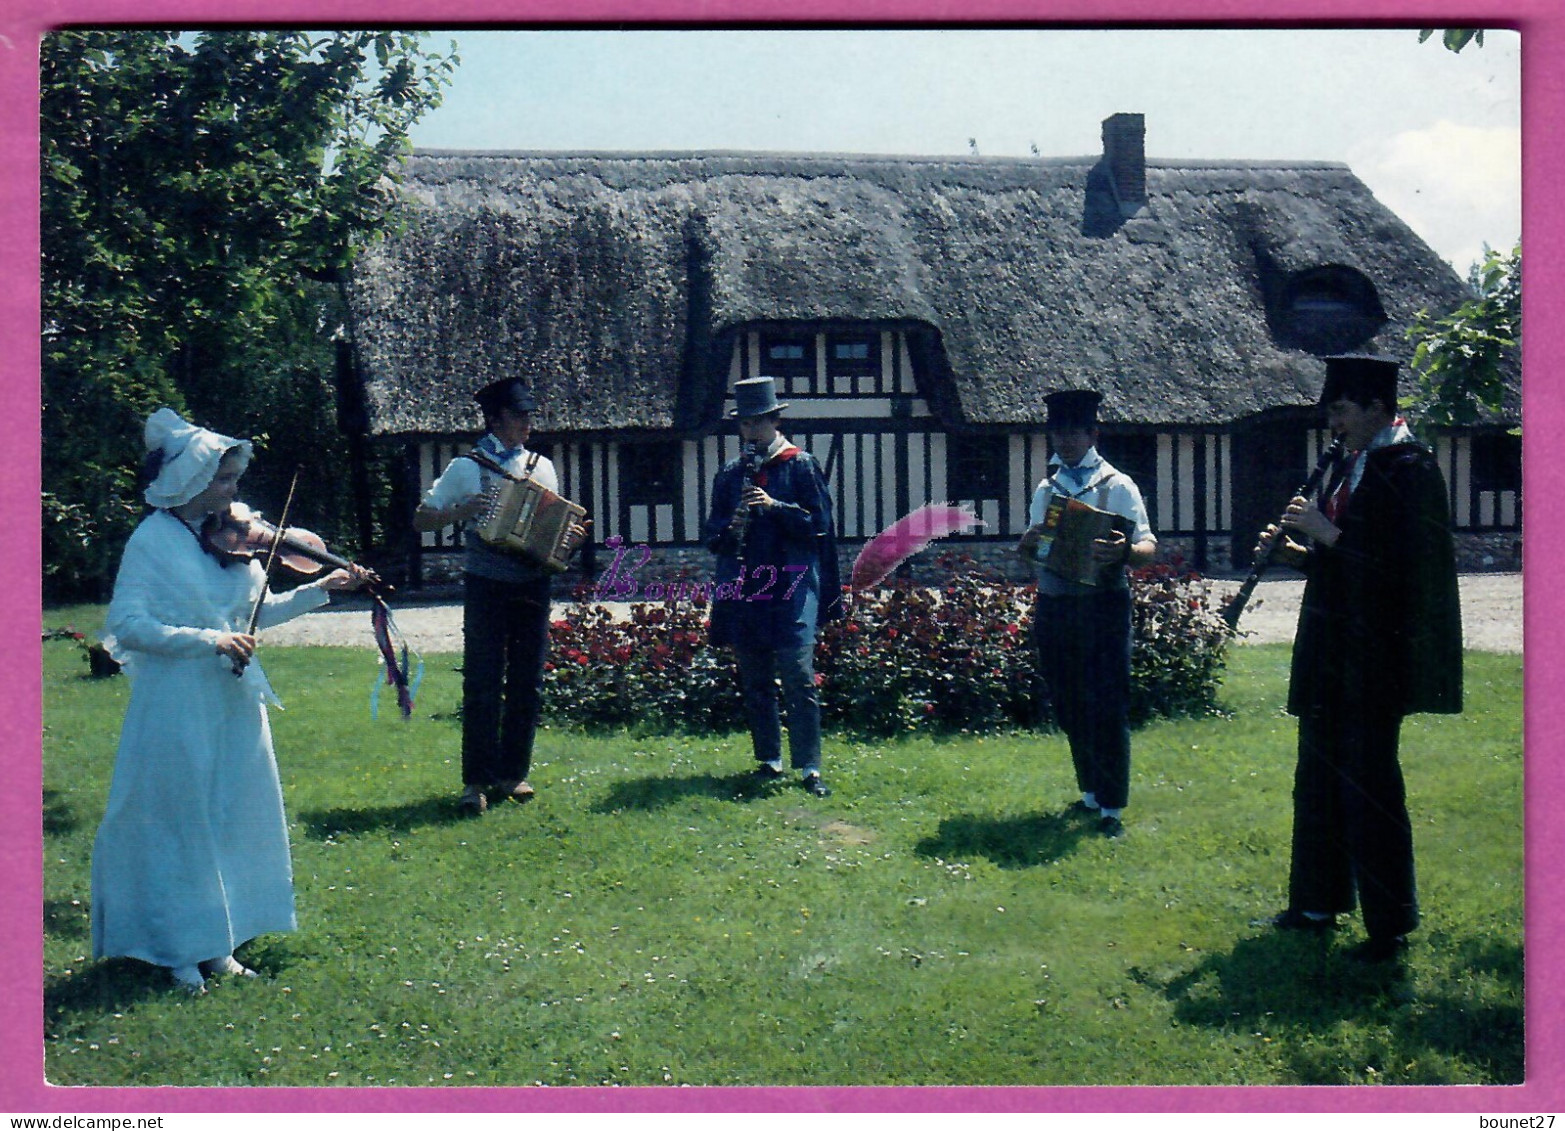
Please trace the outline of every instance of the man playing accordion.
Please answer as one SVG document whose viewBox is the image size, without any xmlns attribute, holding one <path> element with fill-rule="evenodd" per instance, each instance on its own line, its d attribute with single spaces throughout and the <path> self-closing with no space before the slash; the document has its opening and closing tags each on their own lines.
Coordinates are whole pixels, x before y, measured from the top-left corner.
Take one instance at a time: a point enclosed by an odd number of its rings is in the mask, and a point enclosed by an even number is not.
<svg viewBox="0 0 1565 1131">
<path fill-rule="evenodd" d="M 1042 672 L 1057 721 L 1067 737 L 1081 797 L 1072 809 L 1096 818 L 1099 831 L 1110 838 L 1122 835 L 1121 813 L 1128 800 L 1130 757 L 1129 716 L 1131 638 L 1131 610 L 1126 568 L 1150 563 L 1157 550 L 1139 489 L 1131 478 L 1108 463 L 1096 452 L 1098 393 L 1088 390 L 1063 390 L 1045 397 L 1052 473 L 1038 485 L 1029 510 L 1029 526 L 1017 548 L 1023 558 L 1038 565 L 1038 595 L 1032 623 Z M 1052 546 L 1051 504 L 1074 501 L 1121 520 L 1091 542 L 1087 575 L 1062 576 L 1049 554 Z"/>
<path fill-rule="evenodd" d="M 491 796 L 526 801 L 535 792 L 528 781 L 539 714 L 551 601 L 550 571 L 522 557 L 477 538 L 472 522 L 483 511 L 485 494 L 501 474 L 497 467 L 513 477 L 529 473 L 534 481 L 551 492 L 559 489 L 553 462 L 526 450 L 536 399 L 521 379 L 509 378 L 481 387 L 474 396 L 483 413 L 486 431 L 472 456 L 455 457 L 425 495 L 414 516 L 415 530 L 434 531 L 457 522 L 463 524 L 464 548 L 462 810 L 475 816 L 484 812 Z M 575 526 L 577 542 L 586 530 Z"/>
</svg>

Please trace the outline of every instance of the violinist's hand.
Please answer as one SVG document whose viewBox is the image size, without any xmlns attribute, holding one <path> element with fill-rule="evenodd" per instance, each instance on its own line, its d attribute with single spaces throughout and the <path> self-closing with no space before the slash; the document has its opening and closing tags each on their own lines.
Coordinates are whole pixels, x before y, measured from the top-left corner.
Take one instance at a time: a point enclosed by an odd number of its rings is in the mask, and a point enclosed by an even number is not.
<svg viewBox="0 0 1565 1131">
<path fill-rule="evenodd" d="M 1093 540 L 1093 559 L 1099 565 L 1122 564 L 1128 557 L 1129 548 L 1125 532 L 1115 529 L 1110 536 Z"/>
<path fill-rule="evenodd" d="M 1317 506 L 1302 496 L 1295 496 L 1290 502 L 1283 515 L 1280 525 L 1286 530 L 1302 534 L 1328 546 L 1333 545 L 1341 533 L 1339 528 L 1332 523 Z"/>
<path fill-rule="evenodd" d="M 369 572 L 361 566 L 354 564 L 346 568 L 339 568 L 323 577 L 319 583 L 320 588 L 331 591 L 348 591 L 362 588 L 369 580 Z"/>
<path fill-rule="evenodd" d="M 241 668 L 248 663 L 255 651 L 256 641 L 254 636 L 246 633 L 229 632 L 221 635 L 216 645 L 217 652 L 233 661 Z"/>
</svg>

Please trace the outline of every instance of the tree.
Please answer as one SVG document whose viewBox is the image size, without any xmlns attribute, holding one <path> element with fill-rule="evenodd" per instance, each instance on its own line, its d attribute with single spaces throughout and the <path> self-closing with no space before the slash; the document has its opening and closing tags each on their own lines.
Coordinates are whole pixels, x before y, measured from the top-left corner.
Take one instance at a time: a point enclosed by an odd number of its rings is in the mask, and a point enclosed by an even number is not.
<svg viewBox="0 0 1565 1131">
<path fill-rule="evenodd" d="M 41 52 L 44 578 L 50 596 L 101 594 L 141 506 L 137 484 L 141 423 L 151 410 L 165 403 L 225 432 L 256 437 L 274 476 L 290 474 L 294 463 L 315 463 L 318 483 L 306 496 L 331 524 L 343 518 L 345 468 L 324 475 L 341 446 L 335 425 L 335 338 L 341 326 L 340 282 L 357 249 L 395 224 L 394 184 L 411 125 L 439 101 L 457 57 L 426 52 L 420 36 L 394 32 L 219 31 L 196 34 L 139 30 L 94 30 L 51 33 Z"/>
<path fill-rule="evenodd" d="M 1486 247 L 1484 260 L 1471 268 L 1468 279 L 1475 296 L 1444 317 L 1431 318 L 1426 310 L 1421 310 L 1406 335 L 1417 344 L 1410 364 L 1418 380 L 1418 391 L 1410 403 L 1424 421 L 1437 426 L 1470 425 L 1502 415 L 1508 380 L 1521 339 L 1521 248 L 1519 242 L 1506 254 Z"/>
</svg>

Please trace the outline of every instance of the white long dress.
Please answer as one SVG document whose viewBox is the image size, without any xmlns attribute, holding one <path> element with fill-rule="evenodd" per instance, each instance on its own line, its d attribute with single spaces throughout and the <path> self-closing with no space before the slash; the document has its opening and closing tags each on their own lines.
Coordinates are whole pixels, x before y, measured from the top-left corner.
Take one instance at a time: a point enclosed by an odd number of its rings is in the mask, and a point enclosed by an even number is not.
<svg viewBox="0 0 1565 1131">
<path fill-rule="evenodd" d="M 244 631 L 265 576 L 259 563 L 223 565 L 201 548 L 191 529 L 167 511 L 156 511 L 140 524 L 127 543 L 110 605 L 105 641 L 132 681 L 106 812 L 95 842 L 92 865 L 92 932 L 94 957 L 127 956 L 174 968 L 222 956 L 262 933 L 295 928 L 289 843 L 267 713 L 270 689 L 256 659 L 236 678 L 230 660 L 214 651 L 221 632 Z M 312 583 L 280 595 L 268 593 L 259 622 L 264 628 L 326 603 L 328 594 Z"/>
</svg>

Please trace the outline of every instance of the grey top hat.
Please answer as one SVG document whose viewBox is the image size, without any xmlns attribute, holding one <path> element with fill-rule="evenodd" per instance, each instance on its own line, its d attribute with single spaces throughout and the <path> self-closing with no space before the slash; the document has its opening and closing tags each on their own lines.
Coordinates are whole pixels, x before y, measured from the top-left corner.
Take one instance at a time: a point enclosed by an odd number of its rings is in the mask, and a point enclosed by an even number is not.
<svg viewBox="0 0 1565 1131">
<path fill-rule="evenodd" d="M 1102 398 L 1101 394 L 1092 390 L 1072 389 L 1053 392 L 1044 397 L 1047 413 L 1045 428 L 1062 430 L 1079 428 L 1089 430 L 1097 426 L 1097 411 Z"/>
<path fill-rule="evenodd" d="M 485 413 L 491 416 L 497 415 L 502 409 L 509 408 L 514 411 L 530 413 L 537 408 L 536 400 L 526 383 L 520 378 L 512 377 L 493 382 L 479 389 L 473 396 Z"/>
<path fill-rule="evenodd" d="M 1395 411 L 1397 404 L 1397 378 L 1399 363 L 1388 357 L 1365 354 L 1345 354 L 1324 357 L 1326 376 L 1319 402 L 1322 407 L 1345 398 L 1361 403 L 1378 398 L 1386 408 Z"/>
<path fill-rule="evenodd" d="M 775 381 L 770 377 L 757 377 L 736 382 L 733 389 L 736 407 L 730 412 L 730 416 L 736 418 L 758 417 L 789 408 L 788 403 L 779 403 L 776 398 Z"/>
</svg>

